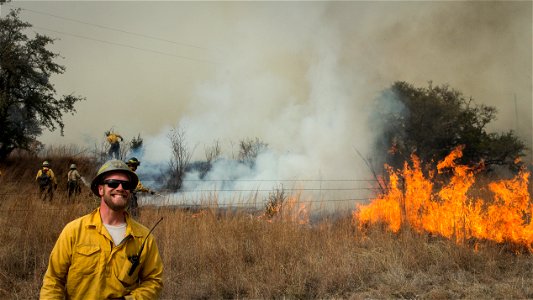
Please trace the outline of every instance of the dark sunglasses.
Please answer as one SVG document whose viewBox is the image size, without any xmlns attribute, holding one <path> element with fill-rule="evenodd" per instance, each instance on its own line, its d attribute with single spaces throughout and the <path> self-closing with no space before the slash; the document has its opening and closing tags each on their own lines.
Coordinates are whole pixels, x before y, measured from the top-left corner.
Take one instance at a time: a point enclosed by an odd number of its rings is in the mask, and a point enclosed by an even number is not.
<svg viewBox="0 0 533 300">
<path fill-rule="evenodd" d="M 122 185 L 122 188 L 126 190 L 130 190 L 130 191 L 134 189 L 131 182 L 130 181 L 126 181 L 114 179 L 108 179 L 110 180 L 106 180 L 102 183 L 114 189 L 118 188 L 119 185 Z"/>
</svg>

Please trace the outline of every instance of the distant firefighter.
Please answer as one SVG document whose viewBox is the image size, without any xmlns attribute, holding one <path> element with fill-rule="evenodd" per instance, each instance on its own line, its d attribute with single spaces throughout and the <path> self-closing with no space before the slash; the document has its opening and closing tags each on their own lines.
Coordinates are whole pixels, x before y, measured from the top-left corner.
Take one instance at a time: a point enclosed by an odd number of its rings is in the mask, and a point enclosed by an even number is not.
<svg viewBox="0 0 533 300">
<path fill-rule="evenodd" d="M 107 141 L 108 141 L 110 145 L 110 150 L 109 148 L 108 154 L 110 158 L 114 158 L 119 159 L 120 146 L 120 142 L 124 141 L 123 140 L 123 137 L 117 133 L 110 131 L 106 131 L 105 133 Z"/>
<path fill-rule="evenodd" d="M 67 181 L 68 199 L 70 202 L 71 198 L 73 198 L 80 194 L 81 194 L 81 185 L 80 183 L 82 179 L 80 174 L 77 170 L 77 168 L 76 164 L 72 164 L 71 163 L 69 172 L 67 174 Z"/>
<path fill-rule="evenodd" d="M 54 190 L 57 189 L 57 181 L 53 171 L 50 167 L 50 163 L 47 161 L 42 162 L 42 168 L 38 171 L 35 179 L 38 184 L 39 188 L 39 192 L 41 200 L 45 201 L 47 200 L 51 202 L 53 198 Z"/>
<path fill-rule="evenodd" d="M 132 197 L 128 209 L 130 213 L 133 217 L 137 217 L 138 215 L 138 201 L 137 194 L 140 193 L 149 193 L 154 196 L 155 192 L 144 186 L 143 185 L 140 180 L 139 180 L 135 189 L 132 194 Z M 136 172 L 137 167 L 139 166 L 141 162 L 135 157 L 132 157 L 126 162 L 131 171 Z"/>
</svg>

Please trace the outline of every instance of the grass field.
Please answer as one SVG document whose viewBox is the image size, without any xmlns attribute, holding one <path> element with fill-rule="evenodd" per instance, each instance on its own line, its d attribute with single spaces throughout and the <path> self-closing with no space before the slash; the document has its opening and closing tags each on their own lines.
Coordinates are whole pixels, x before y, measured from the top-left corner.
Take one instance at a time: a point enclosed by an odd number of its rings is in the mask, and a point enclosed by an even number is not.
<svg viewBox="0 0 533 300">
<path fill-rule="evenodd" d="M 154 231 L 164 263 L 164 280 L 163 299 L 254 299 L 276 298 L 297 299 L 344 299 L 391 298 L 410 299 L 419 298 L 440 299 L 533 298 L 533 258 L 530 254 L 511 251 L 507 245 L 483 242 L 460 244 L 427 234 L 419 234 L 405 228 L 394 234 L 377 225 L 363 229 L 354 226 L 351 213 L 323 216 L 310 223 L 302 224 L 282 215 L 269 221 L 250 211 L 209 208 L 197 210 L 144 206 L 141 211 L 140 222 L 150 227 L 163 217 L 163 221 Z M 0 299 L 37 299 L 50 252 L 60 231 L 66 223 L 93 210 L 99 203 L 86 187 L 76 203 L 67 203 L 65 188 L 61 183 L 52 203 L 42 203 L 37 196 L 37 188 L 33 180 L 42 159 L 37 157 L 19 157 L 0 166 L 3 173 L 0 182 Z M 81 174 L 91 179 L 96 167 L 90 162 L 84 163 L 71 157 L 52 158 L 52 168 L 60 178 L 65 177 L 69 162 L 76 161 Z"/>
</svg>

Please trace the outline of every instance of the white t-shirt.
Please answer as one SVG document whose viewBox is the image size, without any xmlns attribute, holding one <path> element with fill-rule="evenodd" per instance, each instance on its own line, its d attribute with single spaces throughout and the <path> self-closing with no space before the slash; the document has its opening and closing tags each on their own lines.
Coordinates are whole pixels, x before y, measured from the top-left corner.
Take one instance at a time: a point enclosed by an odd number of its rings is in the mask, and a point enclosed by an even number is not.
<svg viewBox="0 0 533 300">
<path fill-rule="evenodd" d="M 112 238 L 115 245 L 116 246 L 120 245 L 120 244 L 124 238 L 126 233 L 126 223 L 125 223 L 118 225 L 114 225 L 104 224 L 104 225 L 108 231 Z"/>
</svg>

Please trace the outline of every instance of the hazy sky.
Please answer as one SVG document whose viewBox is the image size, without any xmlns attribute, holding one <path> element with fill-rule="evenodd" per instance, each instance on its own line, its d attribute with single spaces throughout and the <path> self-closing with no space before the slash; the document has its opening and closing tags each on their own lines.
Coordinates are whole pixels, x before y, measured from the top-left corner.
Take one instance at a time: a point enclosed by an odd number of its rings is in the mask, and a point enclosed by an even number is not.
<svg viewBox="0 0 533 300">
<path fill-rule="evenodd" d="M 196 156 L 202 157 L 205 148 L 217 140 L 230 151 L 241 139 L 259 137 L 275 150 L 274 164 L 288 166 L 286 171 L 276 170 L 277 177 L 301 168 L 301 174 L 319 174 L 325 176 L 347 166 L 359 164 L 354 148 L 365 154 L 370 152 L 371 141 L 378 132 L 366 125 L 369 104 L 378 93 L 400 79 L 424 88 L 430 80 L 435 85 L 448 84 L 478 102 L 498 107 L 498 119 L 490 129 L 496 131 L 514 130 L 531 145 L 532 129 L 532 2 L 391 1 L 317 2 L 107 2 L 81 2 L 15 1 L 6 6 L 24 8 L 20 17 L 34 25 L 33 30 L 58 39 L 51 48 L 63 57 L 57 61 L 66 67 L 66 72 L 54 78 L 58 93 L 82 95 L 88 99 L 76 105 L 77 115 L 65 115 L 65 136 L 61 137 L 59 132 L 45 133 L 41 140 L 46 144 L 65 144 L 92 145 L 103 142 L 105 130 L 113 128 L 128 140 L 141 133 L 148 147 L 145 159 L 157 160 L 169 154 L 166 135 L 173 126 L 184 128 Z M 352 171 L 338 176 L 360 176 Z M 8 11 L 3 6 L 2 17 Z"/>
</svg>

